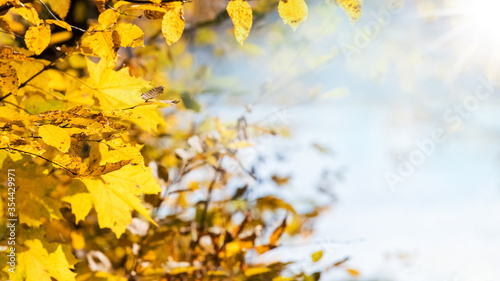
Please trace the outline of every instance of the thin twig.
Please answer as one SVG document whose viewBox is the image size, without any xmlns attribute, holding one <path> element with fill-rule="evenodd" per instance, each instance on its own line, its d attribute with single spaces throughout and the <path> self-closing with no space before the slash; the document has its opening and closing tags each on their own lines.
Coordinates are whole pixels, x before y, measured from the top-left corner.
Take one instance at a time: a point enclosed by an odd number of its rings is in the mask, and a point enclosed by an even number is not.
<svg viewBox="0 0 500 281">
<path fill-rule="evenodd" d="M 76 176 L 77 174 L 70 170 L 64 166 L 60 164 L 37 154 L 21 150 L 10 147 L 2 147 L 4 148 L 0 148 L 0 150 L 4 150 L 9 151 L 11 150 L 37 157 L 42 159 L 46 161 L 56 165 L 70 173 Z"/>
</svg>

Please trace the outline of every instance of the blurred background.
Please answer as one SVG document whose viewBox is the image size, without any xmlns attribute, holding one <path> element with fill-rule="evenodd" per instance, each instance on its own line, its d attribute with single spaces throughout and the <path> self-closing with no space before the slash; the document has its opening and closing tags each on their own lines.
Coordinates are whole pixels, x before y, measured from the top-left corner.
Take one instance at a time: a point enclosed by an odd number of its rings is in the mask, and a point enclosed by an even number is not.
<svg viewBox="0 0 500 281">
<path fill-rule="evenodd" d="M 255 140 L 256 148 L 241 156 L 243 165 L 257 165 L 259 174 L 278 175 L 287 182 L 279 192 L 281 196 L 291 198 L 297 206 L 310 201 L 323 202 L 330 207 L 315 224 L 313 233 L 302 241 L 292 241 L 284 248 L 255 258 L 298 260 L 320 250 L 324 251 L 323 263 L 327 264 L 350 257 L 349 263 L 360 275 L 337 270 L 323 276 L 321 280 L 477 281 L 497 281 L 500 274 L 500 213 L 498 121 L 500 106 L 496 51 L 499 47 L 497 5 L 495 1 L 400 0 L 364 1 L 362 18 L 353 25 L 343 11 L 331 1 L 310 0 L 308 19 L 294 31 L 282 22 L 275 10 L 258 18 L 244 45 L 240 46 L 233 38 L 231 21 L 199 28 L 191 36 L 186 50 L 190 55 L 191 72 L 171 70 L 172 84 L 187 84 L 197 96 L 191 107 L 205 109 L 195 117 L 202 121 L 207 115 L 232 123 L 243 116 L 248 123 L 288 129 L 287 137 Z M 197 14 L 196 19 L 213 19 L 225 6 L 226 2 L 206 1 L 213 9 L 213 15 Z M 315 267 L 307 259 L 297 265 L 313 271 Z M 267 186 L 263 182 L 255 187 L 265 193 Z M 323 186 L 323 193 L 314 192 L 312 186 Z M 254 8 L 263 0 L 251 1 Z"/>
</svg>

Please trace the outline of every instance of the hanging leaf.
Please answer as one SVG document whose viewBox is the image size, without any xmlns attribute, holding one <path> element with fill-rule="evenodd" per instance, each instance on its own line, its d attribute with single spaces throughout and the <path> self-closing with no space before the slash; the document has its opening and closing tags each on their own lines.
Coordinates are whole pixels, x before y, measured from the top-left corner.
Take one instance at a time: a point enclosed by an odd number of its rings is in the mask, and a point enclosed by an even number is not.
<svg viewBox="0 0 500 281">
<path fill-rule="evenodd" d="M 338 3 L 342 9 L 344 9 L 348 16 L 351 22 L 355 22 L 358 21 L 361 16 L 361 3 L 357 0 L 338 0 Z"/>
<path fill-rule="evenodd" d="M 308 14 L 308 9 L 307 5 L 304 0 L 280 0 L 278 7 L 278 11 L 281 18 L 283 19 L 284 23 L 289 25 L 295 30 L 301 22 L 302 22 L 307 18 Z"/>
<path fill-rule="evenodd" d="M 106 8 L 105 9 L 105 5 L 106 1 L 104 0 L 94 0 L 94 2 L 99 12 L 102 13 L 104 12 Z"/>
<path fill-rule="evenodd" d="M 315 263 L 319 261 L 323 256 L 323 251 L 319 251 L 312 254 L 312 261 Z"/>
<path fill-rule="evenodd" d="M 51 9 L 62 19 L 64 19 L 67 15 L 71 4 L 71 0 L 49 0 L 45 3 L 49 4 Z"/>
<path fill-rule="evenodd" d="M 108 9 L 101 13 L 98 18 L 98 21 L 101 25 L 103 29 L 107 29 L 114 24 L 115 24 L 118 18 L 119 14 L 114 10 Z"/>
<path fill-rule="evenodd" d="M 249 34 L 250 30 L 252 26 L 252 10 L 248 2 L 244 0 L 232 0 L 228 2 L 227 11 L 231 18 L 234 25 L 234 31 L 235 37 L 238 42 L 243 45 L 244 40 L 246 39 Z"/>
<path fill-rule="evenodd" d="M 50 19 L 49 19 L 45 21 L 47 22 L 45 23 L 49 24 L 53 24 L 58 26 L 62 28 L 68 30 L 66 31 L 70 31 L 72 30 L 71 26 L 67 23 L 63 21 L 54 20 Z"/>
<path fill-rule="evenodd" d="M 277 228 L 275 230 L 270 237 L 269 242 L 270 245 L 276 245 L 276 244 L 283 233 L 285 228 L 286 228 L 286 224 L 287 218 L 285 217 L 280 226 Z"/>
<path fill-rule="evenodd" d="M 50 42 L 51 32 L 49 27 L 45 25 L 38 26 L 31 26 L 27 31 L 25 35 L 25 42 L 28 48 L 32 51 L 37 55 L 39 55 L 46 49 Z"/>
<path fill-rule="evenodd" d="M 172 2 L 166 7 L 166 11 L 163 17 L 162 22 L 162 32 L 167 41 L 168 45 L 170 45 L 178 41 L 182 35 L 185 27 L 184 13 L 183 8 L 183 3 L 179 1 L 175 1 L 177 2 Z"/>
</svg>

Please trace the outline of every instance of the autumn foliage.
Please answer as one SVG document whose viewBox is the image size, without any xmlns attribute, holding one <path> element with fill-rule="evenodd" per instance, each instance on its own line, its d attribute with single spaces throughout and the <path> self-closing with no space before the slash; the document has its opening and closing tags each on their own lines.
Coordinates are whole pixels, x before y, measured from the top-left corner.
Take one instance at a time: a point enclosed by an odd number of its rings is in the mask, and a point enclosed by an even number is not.
<svg viewBox="0 0 500 281">
<path fill-rule="evenodd" d="M 310 233 L 308 221 L 318 215 L 320 209 L 313 205 L 310 212 L 301 213 L 277 195 L 254 193 L 249 185 L 234 186 L 232 180 L 245 177 L 259 181 L 254 171 L 245 169 L 238 159 L 238 151 L 252 146 L 252 139 L 264 134 L 277 135 L 276 130 L 244 124 L 224 124 L 211 117 L 199 124 L 183 123 L 182 112 L 199 111 L 199 106 L 189 92 L 176 91 L 172 81 L 161 72 L 185 55 L 187 42 L 181 39 L 186 30 L 196 30 L 196 20 L 188 26 L 184 17 L 197 2 L 165 1 L 103 1 L 52 0 L 40 1 L 0 0 L 0 157 L 2 196 L 0 202 L 1 248 L 7 245 L 6 217 L 10 211 L 6 185 L 7 169 L 15 169 L 17 235 L 16 242 L 17 264 L 15 273 L 8 272 L 4 255 L 0 256 L 1 280 L 58 281 L 84 280 L 315 280 L 319 274 L 308 275 L 303 272 L 286 273 L 287 263 L 278 261 L 271 263 L 249 262 L 248 255 L 260 255 L 279 247 L 281 238 Z M 230 0 L 222 13 L 233 21 L 235 39 L 242 44 L 248 36 L 253 24 L 252 1 Z M 294 29 L 307 18 L 308 10 L 304 0 L 282 0 L 260 3 L 259 13 L 269 12 L 276 7 L 284 22 Z M 359 19 L 360 7 L 358 1 L 338 1 L 353 21 Z M 276 185 L 286 184 L 286 180 L 281 182 L 273 179 Z M 229 168 L 226 162 L 237 163 Z"/>
</svg>

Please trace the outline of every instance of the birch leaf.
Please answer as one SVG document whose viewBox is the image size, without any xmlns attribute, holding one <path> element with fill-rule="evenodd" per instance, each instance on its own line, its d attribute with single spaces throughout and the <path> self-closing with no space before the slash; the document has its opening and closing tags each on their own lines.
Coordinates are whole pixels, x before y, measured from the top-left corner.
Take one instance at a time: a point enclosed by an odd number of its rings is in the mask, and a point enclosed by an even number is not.
<svg viewBox="0 0 500 281">
<path fill-rule="evenodd" d="M 308 13 L 308 9 L 307 5 L 304 0 L 280 0 L 278 7 L 278 11 L 281 18 L 283 19 L 284 23 L 289 25 L 295 30 L 301 22 L 303 22 L 307 17 Z"/>
<path fill-rule="evenodd" d="M 162 32 L 169 46 L 170 45 L 178 41 L 182 35 L 185 27 L 185 22 L 183 14 L 184 14 L 183 9 L 183 3 L 179 1 L 175 2 L 171 2 L 166 8 L 166 11 L 163 17 L 162 22 Z"/>
<path fill-rule="evenodd" d="M 64 19 L 67 15 L 70 7 L 71 1 L 72 0 L 48 0 L 46 3 L 50 5 L 50 7 L 60 18 Z"/>
<path fill-rule="evenodd" d="M 20 7 L 18 8 L 14 8 L 13 11 L 14 11 L 27 21 L 36 26 L 37 26 L 40 24 L 40 20 L 37 11 L 33 8 L 24 7 Z"/>
<path fill-rule="evenodd" d="M 25 42 L 29 50 L 33 51 L 36 55 L 40 55 L 47 47 L 49 45 L 51 34 L 50 28 L 44 24 L 39 26 L 31 26 L 27 31 L 25 35 Z"/>
<path fill-rule="evenodd" d="M 338 0 L 338 3 L 342 9 L 344 9 L 350 20 L 350 21 L 354 23 L 354 22 L 358 21 L 361 16 L 361 3 L 357 0 Z"/>
<path fill-rule="evenodd" d="M 233 0 L 228 3 L 227 10 L 228 13 L 231 18 L 234 25 L 234 31 L 235 37 L 238 42 L 243 45 L 244 40 L 246 39 L 249 34 L 250 30 L 252 26 L 252 10 L 248 2 L 244 0 Z"/>
</svg>

